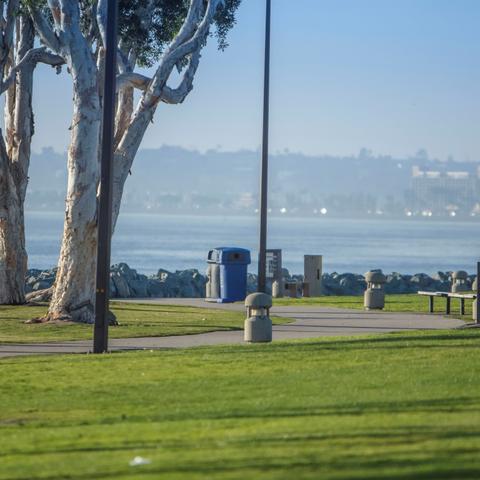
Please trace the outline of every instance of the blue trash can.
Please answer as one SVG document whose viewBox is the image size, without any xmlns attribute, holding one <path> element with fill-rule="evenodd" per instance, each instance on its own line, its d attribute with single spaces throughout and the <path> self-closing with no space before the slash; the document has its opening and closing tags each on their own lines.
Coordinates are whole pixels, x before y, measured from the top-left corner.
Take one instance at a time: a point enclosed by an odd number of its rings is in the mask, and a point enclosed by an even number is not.
<svg viewBox="0 0 480 480">
<path fill-rule="evenodd" d="M 218 269 L 215 274 L 212 268 L 212 274 L 219 277 L 219 288 L 211 288 L 211 301 L 215 301 L 215 298 L 218 294 L 217 303 L 229 303 L 238 301 L 242 301 L 246 298 L 247 290 L 247 269 L 251 261 L 250 251 L 242 248 L 228 247 L 220 247 L 210 251 L 208 255 L 208 263 L 218 265 Z M 217 282 L 213 281 L 214 285 Z"/>
</svg>

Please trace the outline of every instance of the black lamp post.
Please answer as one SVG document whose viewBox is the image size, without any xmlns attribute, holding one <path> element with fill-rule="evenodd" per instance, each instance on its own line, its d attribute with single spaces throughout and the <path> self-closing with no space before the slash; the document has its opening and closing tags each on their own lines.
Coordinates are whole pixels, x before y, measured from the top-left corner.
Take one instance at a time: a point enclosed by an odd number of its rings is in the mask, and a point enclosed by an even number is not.
<svg viewBox="0 0 480 480">
<path fill-rule="evenodd" d="M 270 79 L 270 38 L 271 16 L 271 0 L 266 0 L 266 16 L 265 39 L 265 56 L 264 79 L 263 128 L 262 155 L 261 174 L 260 197 L 260 237 L 259 252 L 258 275 L 258 292 L 266 292 L 266 259 L 267 237 L 268 194 L 268 166 L 269 144 L 269 101 Z"/>
<path fill-rule="evenodd" d="M 117 0 L 108 0 L 105 54 L 105 70 L 103 102 L 102 145 L 100 191 L 100 197 L 98 209 L 98 237 L 96 287 L 95 316 L 93 353 L 103 353 L 108 351 L 109 301 L 109 288 L 112 228 L 112 181 L 113 145 L 115 114 L 116 81 L 117 59 Z"/>
<path fill-rule="evenodd" d="M 476 313 L 475 324 L 479 326 L 480 326 L 480 274 L 480 262 L 477 262 L 477 287 L 475 292 L 476 296 L 474 302 L 476 302 Z"/>
</svg>

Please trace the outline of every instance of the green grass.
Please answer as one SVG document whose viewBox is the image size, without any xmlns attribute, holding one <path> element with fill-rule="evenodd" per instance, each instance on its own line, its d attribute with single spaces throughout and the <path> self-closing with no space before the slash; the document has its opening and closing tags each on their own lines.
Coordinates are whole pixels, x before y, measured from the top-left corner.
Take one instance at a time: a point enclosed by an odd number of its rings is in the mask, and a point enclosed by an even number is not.
<svg viewBox="0 0 480 480">
<path fill-rule="evenodd" d="M 121 479 L 228 479 L 359 479 L 480 479 L 480 362 L 478 329 L 442 332 L 417 332 L 353 338 L 333 338 L 268 344 L 118 354 L 12 358 L 0 360 L 0 480 Z M 129 467 L 129 460 L 138 455 L 152 460 L 147 466 Z"/>
<path fill-rule="evenodd" d="M 120 338 L 150 336 L 163 336 L 201 333 L 218 330 L 242 329 L 245 316 L 243 312 L 233 312 L 202 308 L 140 304 L 129 304 L 118 302 L 112 302 L 112 309 L 121 324 L 110 329 L 110 338 Z M 56 341 L 83 340 L 92 338 L 92 326 L 68 323 L 46 324 L 25 324 L 26 320 L 44 315 L 47 307 L 0 306 L 0 343 L 34 343 Z M 363 296 L 326 296 L 325 297 L 293 299 L 286 298 L 273 300 L 275 306 L 307 305 L 355 309 L 363 309 Z M 413 294 L 411 295 L 387 295 L 385 311 L 394 312 L 407 312 L 428 313 L 428 298 Z M 459 300 L 452 299 L 452 316 L 471 322 L 471 301 L 466 301 L 466 316 L 459 316 Z M 435 313 L 444 313 L 445 299 L 435 299 Z M 275 317 L 271 319 L 276 325 L 290 321 L 284 318 Z"/>
<path fill-rule="evenodd" d="M 224 311 L 200 308 L 112 302 L 112 310 L 118 318 L 119 326 L 109 328 L 109 334 L 111 338 L 117 338 L 178 335 L 203 333 L 211 331 L 243 329 L 245 313 Z M 44 315 L 47 307 L 11 306 L 0 306 L 0 343 L 34 343 L 56 341 L 83 340 L 92 338 L 92 326 L 65 322 L 41 324 L 25 324 L 26 320 Z M 283 318 L 271 318 L 275 324 L 285 323 L 290 320 Z"/>
<path fill-rule="evenodd" d="M 363 309 L 363 296 L 325 296 L 314 298 L 302 298 L 294 299 L 288 298 L 274 299 L 274 306 L 307 305 L 354 309 Z M 429 313 L 429 302 L 428 297 L 415 294 L 393 294 L 386 295 L 385 306 L 385 311 L 390 312 L 402 312 L 425 313 Z M 471 322 L 472 308 L 472 300 L 465 300 L 466 314 L 463 318 L 460 315 L 460 301 L 457 299 L 451 299 L 451 309 L 452 315 L 456 318 L 462 318 Z M 445 299 L 441 298 L 435 298 L 434 303 L 435 313 L 445 313 Z"/>
</svg>

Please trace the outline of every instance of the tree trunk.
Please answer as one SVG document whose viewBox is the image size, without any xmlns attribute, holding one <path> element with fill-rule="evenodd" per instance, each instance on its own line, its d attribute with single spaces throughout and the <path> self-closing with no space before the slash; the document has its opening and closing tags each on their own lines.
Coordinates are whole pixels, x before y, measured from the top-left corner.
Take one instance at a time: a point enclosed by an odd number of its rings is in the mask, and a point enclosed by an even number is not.
<svg viewBox="0 0 480 480">
<path fill-rule="evenodd" d="M 24 288 L 27 256 L 26 256 L 24 240 L 23 204 L 19 199 L 10 161 L 2 137 L 0 143 L 0 304 L 20 304 L 25 302 L 25 292 Z"/>
<path fill-rule="evenodd" d="M 95 67 L 91 47 L 79 28 L 81 20 L 77 2 L 71 1 L 48 2 L 58 36 L 51 28 L 35 7 L 30 7 L 36 19 L 36 26 L 43 40 L 66 59 L 74 81 L 74 118 L 72 128 L 72 138 L 68 162 L 69 178 L 68 182 L 66 216 L 58 271 L 47 319 L 67 319 L 82 322 L 94 323 L 94 288 L 97 238 L 96 197 L 98 174 L 100 107 L 98 79 L 102 72 Z M 181 103 L 191 89 L 193 79 L 200 57 L 199 53 L 207 38 L 209 29 L 220 0 L 192 0 L 184 25 L 163 55 L 161 63 L 143 95 L 135 114 L 131 116 L 133 100 L 132 90 L 125 89 L 118 97 L 127 107 L 125 111 L 117 110 L 117 128 L 115 134 L 115 148 L 113 191 L 113 227 L 118 217 L 124 184 L 145 132 L 164 94 L 173 103 Z M 189 64 L 177 89 L 164 89 L 174 67 L 189 58 Z M 103 19 L 99 18 L 99 27 L 103 26 Z M 135 63 L 133 58 L 132 69 Z"/>
<path fill-rule="evenodd" d="M 156 109 L 156 105 L 140 108 L 135 114 L 130 125 L 127 128 L 123 137 L 120 141 L 115 153 L 114 158 L 113 186 L 112 193 L 112 221 L 114 228 L 118 219 L 125 183 L 129 173 L 143 137 L 154 115 Z"/>
<path fill-rule="evenodd" d="M 8 89 L 5 109 L 6 145 L 2 142 L 0 181 L 1 185 L 0 220 L 0 304 L 20 304 L 25 302 L 25 278 L 27 267 L 27 253 L 25 247 L 24 204 L 28 180 L 31 140 L 34 132 L 32 103 L 33 75 L 34 67 L 32 63 L 24 67 L 17 75 L 16 82 Z M 17 19 L 17 31 L 15 61 L 19 61 L 34 45 L 34 32 L 32 23 L 28 18 L 22 16 Z"/>
<path fill-rule="evenodd" d="M 99 173 L 98 154 L 101 117 L 96 68 L 87 48 L 84 54 L 77 51 L 75 60 L 69 65 L 74 81 L 74 109 L 71 142 L 68 154 L 68 181 L 64 230 L 57 275 L 52 298 L 47 316 L 47 320 L 69 320 L 85 323 L 94 323 L 94 310 L 97 234 L 97 203 L 96 198 Z"/>
</svg>

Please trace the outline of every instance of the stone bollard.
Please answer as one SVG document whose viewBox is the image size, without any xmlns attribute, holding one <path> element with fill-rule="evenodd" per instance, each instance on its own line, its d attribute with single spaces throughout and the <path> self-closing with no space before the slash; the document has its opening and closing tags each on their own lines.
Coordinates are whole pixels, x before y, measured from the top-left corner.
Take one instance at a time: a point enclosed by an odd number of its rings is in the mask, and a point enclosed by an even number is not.
<svg viewBox="0 0 480 480">
<path fill-rule="evenodd" d="M 281 298 L 283 297 L 283 293 L 282 282 L 277 281 L 279 280 L 274 280 L 272 284 L 272 297 L 275 298 Z"/>
<path fill-rule="evenodd" d="M 208 299 L 212 298 L 212 287 L 211 289 L 212 281 L 212 273 L 211 275 L 212 268 L 210 264 L 208 264 L 206 273 L 207 281 L 205 287 L 206 292 L 205 293 L 205 298 Z"/>
<path fill-rule="evenodd" d="M 244 338 L 245 342 L 253 343 L 262 342 L 272 342 L 272 323 L 269 317 L 269 312 L 272 305 L 272 297 L 263 293 L 253 293 L 246 297 L 245 304 L 247 311 L 247 318 L 244 324 Z"/>
<path fill-rule="evenodd" d="M 365 274 L 365 279 L 367 283 L 367 289 L 364 295 L 364 306 L 366 310 L 383 309 L 385 304 L 385 296 L 384 285 L 386 282 L 386 278 L 380 270 L 370 271 Z"/>
<path fill-rule="evenodd" d="M 475 323 L 477 320 L 477 313 L 478 299 L 474 299 L 472 305 L 472 319 Z M 477 283 L 478 279 L 476 277 L 472 285 L 472 289 L 475 295 L 477 292 Z"/>
<path fill-rule="evenodd" d="M 452 283 L 451 292 L 454 293 L 465 292 L 470 290 L 470 289 L 467 284 L 468 275 L 467 272 L 463 271 L 455 271 L 452 275 Z"/>
</svg>

